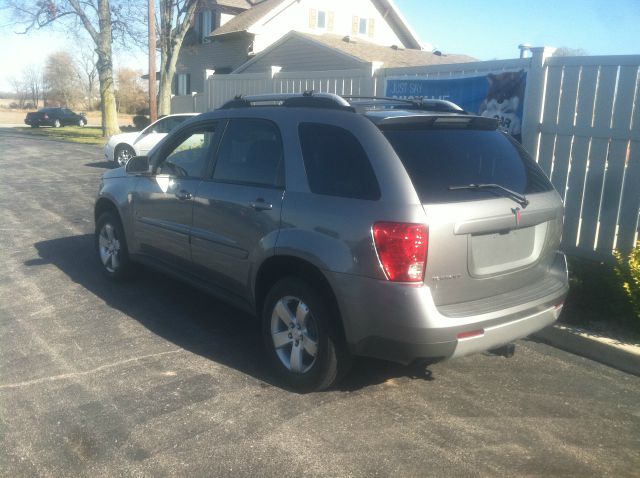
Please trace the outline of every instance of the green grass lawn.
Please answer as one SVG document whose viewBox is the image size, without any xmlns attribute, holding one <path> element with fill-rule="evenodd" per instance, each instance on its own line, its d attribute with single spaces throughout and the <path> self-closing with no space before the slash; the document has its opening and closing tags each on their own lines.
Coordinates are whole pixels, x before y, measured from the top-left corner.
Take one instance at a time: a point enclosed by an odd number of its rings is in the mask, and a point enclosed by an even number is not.
<svg viewBox="0 0 640 478">
<path fill-rule="evenodd" d="M 26 127 L 22 127 L 16 128 L 16 130 L 29 135 L 45 137 L 56 140 L 88 144 L 93 144 L 102 146 L 106 143 L 106 139 L 102 135 L 102 129 L 98 127 L 88 127 L 66 126 L 61 128 L 45 127 L 36 128 Z"/>
</svg>

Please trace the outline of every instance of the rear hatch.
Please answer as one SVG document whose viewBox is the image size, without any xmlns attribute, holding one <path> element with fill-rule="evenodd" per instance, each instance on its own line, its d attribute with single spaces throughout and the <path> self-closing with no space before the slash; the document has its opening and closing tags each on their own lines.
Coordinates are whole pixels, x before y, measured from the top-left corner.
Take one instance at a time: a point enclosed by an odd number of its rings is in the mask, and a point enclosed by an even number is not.
<svg viewBox="0 0 640 478">
<path fill-rule="evenodd" d="M 550 182 L 535 162 L 516 141 L 497 130 L 495 120 L 470 116 L 441 116 L 393 118 L 378 125 L 402 161 L 426 212 L 429 237 L 425 284 L 430 286 L 435 303 L 445 315 L 459 316 L 483 313 L 521 303 L 549 293 L 557 284 L 550 284 L 549 270 L 560 242 L 562 226 L 562 202 Z"/>
</svg>

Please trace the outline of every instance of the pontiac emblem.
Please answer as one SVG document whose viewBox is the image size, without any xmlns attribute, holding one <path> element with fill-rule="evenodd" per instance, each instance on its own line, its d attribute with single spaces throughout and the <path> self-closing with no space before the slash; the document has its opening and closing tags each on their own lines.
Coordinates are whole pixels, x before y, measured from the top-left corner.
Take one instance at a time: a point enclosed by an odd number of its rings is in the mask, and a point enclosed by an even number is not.
<svg viewBox="0 0 640 478">
<path fill-rule="evenodd" d="M 519 227 L 522 217 L 522 213 L 520 208 L 512 208 L 511 210 L 514 215 L 515 215 L 516 227 Z"/>
</svg>

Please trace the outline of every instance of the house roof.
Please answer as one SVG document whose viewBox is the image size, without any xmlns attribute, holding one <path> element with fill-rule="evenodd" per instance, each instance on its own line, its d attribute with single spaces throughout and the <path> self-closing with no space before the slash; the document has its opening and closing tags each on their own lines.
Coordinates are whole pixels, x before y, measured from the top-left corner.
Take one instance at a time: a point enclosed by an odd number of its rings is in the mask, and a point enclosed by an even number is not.
<svg viewBox="0 0 640 478">
<path fill-rule="evenodd" d="M 382 16 L 387 22 L 406 48 L 417 49 L 419 50 L 423 48 L 423 45 L 420 41 L 416 33 L 412 30 L 407 21 L 392 0 L 371 0 L 374 5 Z M 427 49 L 431 50 L 431 45 Z"/>
<path fill-rule="evenodd" d="M 384 46 L 372 43 L 365 40 L 329 34 L 315 35 L 298 32 L 292 32 L 301 36 L 352 56 L 366 62 L 381 61 L 386 68 L 457 63 L 477 61 L 474 57 L 458 54 L 437 55 L 427 51 Z"/>
<path fill-rule="evenodd" d="M 311 42 L 321 47 L 332 49 L 364 63 L 377 62 L 382 62 L 385 68 L 432 65 L 454 63 L 460 63 L 477 61 L 474 57 L 460 54 L 436 54 L 422 50 L 406 49 L 378 45 L 364 40 L 330 34 L 315 35 L 301 32 L 291 31 L 281 39 L 273 44 L 240 67 L 235 72 L 240 72 L 252 63 L 272 51 L 285 42 L 294 39 Z M 277 65 L 282 66 L 286 69 L 286 65 Z"/>
<path fill-rule="evenodd" d="M 293 3 L 293 0 L 264 0 L 258 3 L 257 0 L 247 0 L 255 5 L 239 14 L 211 33 L 211 37 L 219 37 L 227 34 L 247 31 L 259 21 L 285 2 Z M 418 50 L 422 49 L 422 45 L 419 39 L 399 10 L 395 5 L 392 0 L 371 0 L 373 4 L 387 22 L 402 43 L 404 47 Z"/>
<path fill-rule="evenodd" d="M 212 32 L 211 36 L 215 37 L 233 33 L 246 31 L 262 18 L 268 14 L 287 0 L 265 0 L 237 15 L 226 23 Z"/>
</svg>

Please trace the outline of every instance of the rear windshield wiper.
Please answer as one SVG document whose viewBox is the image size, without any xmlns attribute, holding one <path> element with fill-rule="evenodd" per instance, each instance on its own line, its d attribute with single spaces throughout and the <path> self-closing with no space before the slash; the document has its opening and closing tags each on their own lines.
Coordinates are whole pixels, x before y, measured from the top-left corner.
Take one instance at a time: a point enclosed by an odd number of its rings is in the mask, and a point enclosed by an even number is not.
<svg viewBox="0 0 640 478">
<path fill-rule="evenodd" d="M 524 208 L 529 204 L 529 200 L 524 195 L 509 189 L 501 185 L 492 183 L 486 184 L 473 184 L 453 186 L 448 187 L 449 190 L 458 190 L 469 189 L 473 190 L 488 189 L 498 189 L 506 193 L 508 197 L 512 199 L 518 203 Z"/>
</svg>

